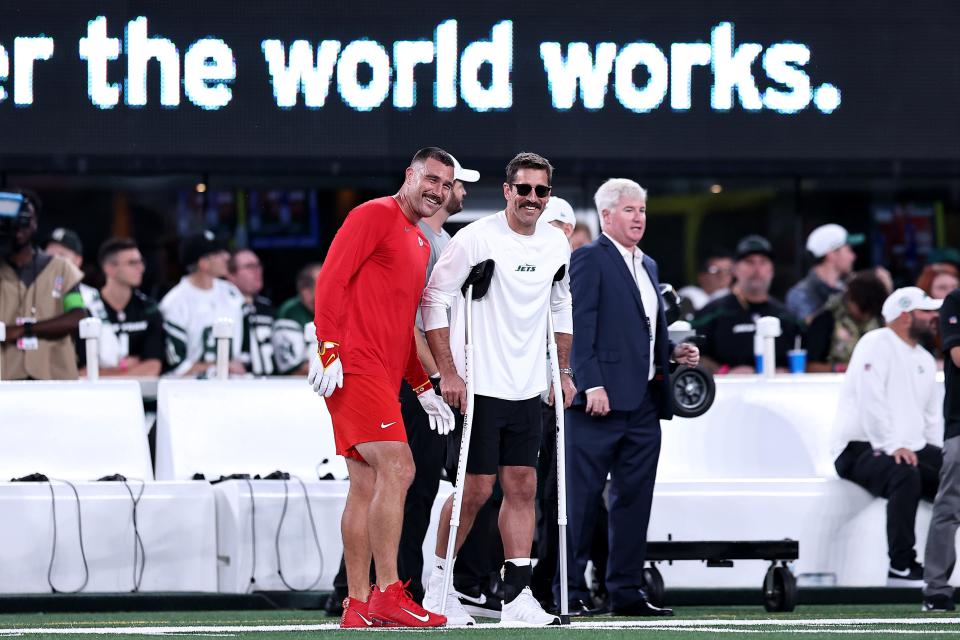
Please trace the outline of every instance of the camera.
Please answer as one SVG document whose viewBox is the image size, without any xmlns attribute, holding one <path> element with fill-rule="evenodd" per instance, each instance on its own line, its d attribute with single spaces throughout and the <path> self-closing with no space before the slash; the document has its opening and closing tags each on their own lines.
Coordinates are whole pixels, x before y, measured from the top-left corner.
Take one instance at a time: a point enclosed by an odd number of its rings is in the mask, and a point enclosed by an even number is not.
<svg viewBox="0 0 960 640">
<path fill-rule="evenodd" d="M 15 248 L 16 236 L 19 231 L 30 226 L 31 218 L 31 210 L 28 202 L 23 194 L 10 192 L 0 192 L 0 258 L 10 255 Z"/>
</svg>

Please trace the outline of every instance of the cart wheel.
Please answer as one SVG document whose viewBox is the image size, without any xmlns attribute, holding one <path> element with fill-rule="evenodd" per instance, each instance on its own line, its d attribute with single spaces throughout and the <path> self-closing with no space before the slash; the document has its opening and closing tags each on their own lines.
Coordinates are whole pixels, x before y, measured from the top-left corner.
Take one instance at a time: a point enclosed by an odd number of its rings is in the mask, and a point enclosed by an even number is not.
<svg viewBox="0 0 960 640">
<path fill-rule="evenodd" d="M 695 367 L 679 366 L 671 375 L 671 388 L 674 406 L 674 414 L 680 417 L 691 418 L 699 416 L 706 412 L 713 404 L 716 391 L 715 382 L 711 373 L 703 367 L 699 365 Z"/>
<path fill-rule="evenodd" d="M 794 610 L 797 602 L 797 590 L 795 578 L 788 568 L 784 566 L 776 566 L 770 568 L 765 575 L 763 587 L 764 607 L 767 612 L 789 612 Z"/>
<path fill-rule="evenodd" d="M 664 592 L 665 590 L 663 577 L 655 565 L 651 565 L 643 570 L 643 575 L 645 586 L 645 591 L 649 602 L 655 606 L 660 607 L 664 606 Z"/>
</svg>

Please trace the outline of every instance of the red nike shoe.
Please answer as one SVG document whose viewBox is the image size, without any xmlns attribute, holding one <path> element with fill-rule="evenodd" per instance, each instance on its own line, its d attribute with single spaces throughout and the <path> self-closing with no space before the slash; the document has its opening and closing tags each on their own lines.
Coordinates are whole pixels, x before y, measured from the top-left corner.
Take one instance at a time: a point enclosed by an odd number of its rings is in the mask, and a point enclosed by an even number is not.
<svg viewBox="0 0 960 640">
<path fill-rule="evenodd" d="M 382 626 L 368 614 L 368 602 L 363 602 L 348 596 L 343 602 L 343 612 L 340 623 L 340 628 L 365 628 Z"/>
<path fill-rule="evenodd" d="M 377 585 L 373 586 L 368 603 L 369 617 L 385 625 L 411 627 L 436 627 L 444 625 L 447 620 L 445 616 L 425 610 L 412 599 L 411 594 L 405 589 L 409 582 L 405 583 L 398 581 L 381 591 Z"/>
</svg>

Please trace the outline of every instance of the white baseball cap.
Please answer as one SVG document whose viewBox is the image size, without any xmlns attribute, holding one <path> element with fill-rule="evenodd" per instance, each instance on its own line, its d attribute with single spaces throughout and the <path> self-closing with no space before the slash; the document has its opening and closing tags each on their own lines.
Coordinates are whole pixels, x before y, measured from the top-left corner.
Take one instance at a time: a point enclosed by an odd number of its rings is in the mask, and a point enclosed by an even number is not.
<svg viewBox="0 0 960 640">
<path fill-rule="evenodd" d="M 831 251 L 838 249 L 845 245 L 855 246 L 864 243 L 864 234 L 849 234 L 845 228 L 837 224 L 827 224 L 818 227 L 809 234 L 806 244 L 806 249 L 817 258 L 821 258 Z"/>
<path fill-rule="evenodd" d="M 887 323 L 894 321 L 903 313 L 918 310 L 934 311 L 940 309 L 943 301 L 929 297 L 923 290 L 917 287 L 905 287 L 896 290 L 886 299 L 882 307 L 882 315 Z"/>
<path fill-rule="evenodd" d="M 546 205 L 540 218 L 540 222 L 547 223 L 553 221 L 558 221 L 565 224 L 576 225 L 576 218 L 572 206 L 565 200 L 556 196 L 551 196 Z"/>
<path fill-rule="evenodd" d="M 454 179 L 464 182 L 477 182 L 480 177 L 479 171 L 468 169 L 464 169 L 460 164 L 456 158 L 451 155 L 454 165 Z"/>
</svg>

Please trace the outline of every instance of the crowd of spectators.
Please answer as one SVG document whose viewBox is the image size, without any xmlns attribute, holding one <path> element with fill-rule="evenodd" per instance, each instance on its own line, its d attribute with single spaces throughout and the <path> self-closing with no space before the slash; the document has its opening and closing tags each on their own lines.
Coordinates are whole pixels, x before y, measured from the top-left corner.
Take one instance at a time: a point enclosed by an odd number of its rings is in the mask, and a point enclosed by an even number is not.
<svg viewBox="0 0 960 640">
<path fill-rule="evenodd" d="M 862 234 L 852 235 L 841 225 L 827 224 L 814 229 L 807 238 L 806 249 L 812 265 L 807 275 L 789 289 L 784 303 L 771 296 L 776 257 L 769 241 L 759 235 L 750 235 L 739 241 L 732 257 L 722 251 L 712 251 L 701 264 L 697 284 L 680 289 L 685 316 L 702 338 L 703 363 L 716 374 L 755 372 L 756 322 L 762 316 L 773 316 L 781 321 L 781 334 L 776 340 L 776 360 L 779 371 L 787 371 L 788 351 L 801 348 L 806 352 L 806 372 L 845 372 L 857 342 L 864 334 L 885 325 L 881 310 L 883 304 L 894 288 L 890 273 L 881 266 L 854 272 L 855 247 L 865 241 Z M 933 299 L 943 299 L 959 285 L 960 254 L 954 249 L 933 250 L 915 285 Z M 933 334 L 920 342 L 936 359 L 939 367 L 944 366 L 939 337 Z"/>
<path fill-rule="evenodd" d="M 26 194 L 24 229 L 18 233 L 15 251 L 0 261 L 0 274 L 10 291 L 0 309 L 0 320 L 8 326 L 2 373 L 4 379 L 69 379 L 83 374 L 87 362 L 76 326 L 85 315 L 100 318 L 104 328 L 99 342 L 101 375 L 147 377 L 162 375 L 204 377 L 213 374 L 216 349 L 212 326 L 219 317 L 233 320 L 230 375 L 305 375 L 309 361 L 303 328 L 314 319 L 314 284 L 322 263 L 306 264 L 296 275 L 296 295 L 278 305 L 263 295 L 263 265 L 254 250 L 243 248 L 231 252 L 210 230 L 183 237 L 179 257 L 186 274 L 159 302 L 139 291 L 146 265 L 134 240 L 111 237 L 100 246 L 97 263 L 105 284 L 99 290 L 82 282 L 83 247 L 76 231 L 56 228 L 39 249 L 36 234 L 40 200 Z M 789 350 L 801 347 L 807 351 L 807 372 L 844 372 L 859 337 L 884 325 L 879 307 L 894 288 L 890 275 L 882 266 L 854 272 L 855 248 L 865 240 L 863 234 L 852 234 L 836 223 L 816 227 L 807 238 L 806 249 L 812 265 L 807 275 L 790 288 L 783 303 L 770 294 L 777 259 L 770 241 L 756 234 L 745 237 L 731 250 L 713 248 L 699 262 L 696 282 L 680 288 L 682 314 L 702 337 L 703 364 L 717 374 L 755 372 L 755 322 L 764 315 L 780 318 L 782 333 L 776 340 L 776 362 L 784 372 Z M 933 250 L 915 285 L 938 300 L 960 285 L 960 253 L 950 248 Z M 566 217 L 561 222 L 574 250 L 592 240 L 590 230 L 566 204 Z M 923 345 L 942 362 L 938 335 Z"/>
</svg>

